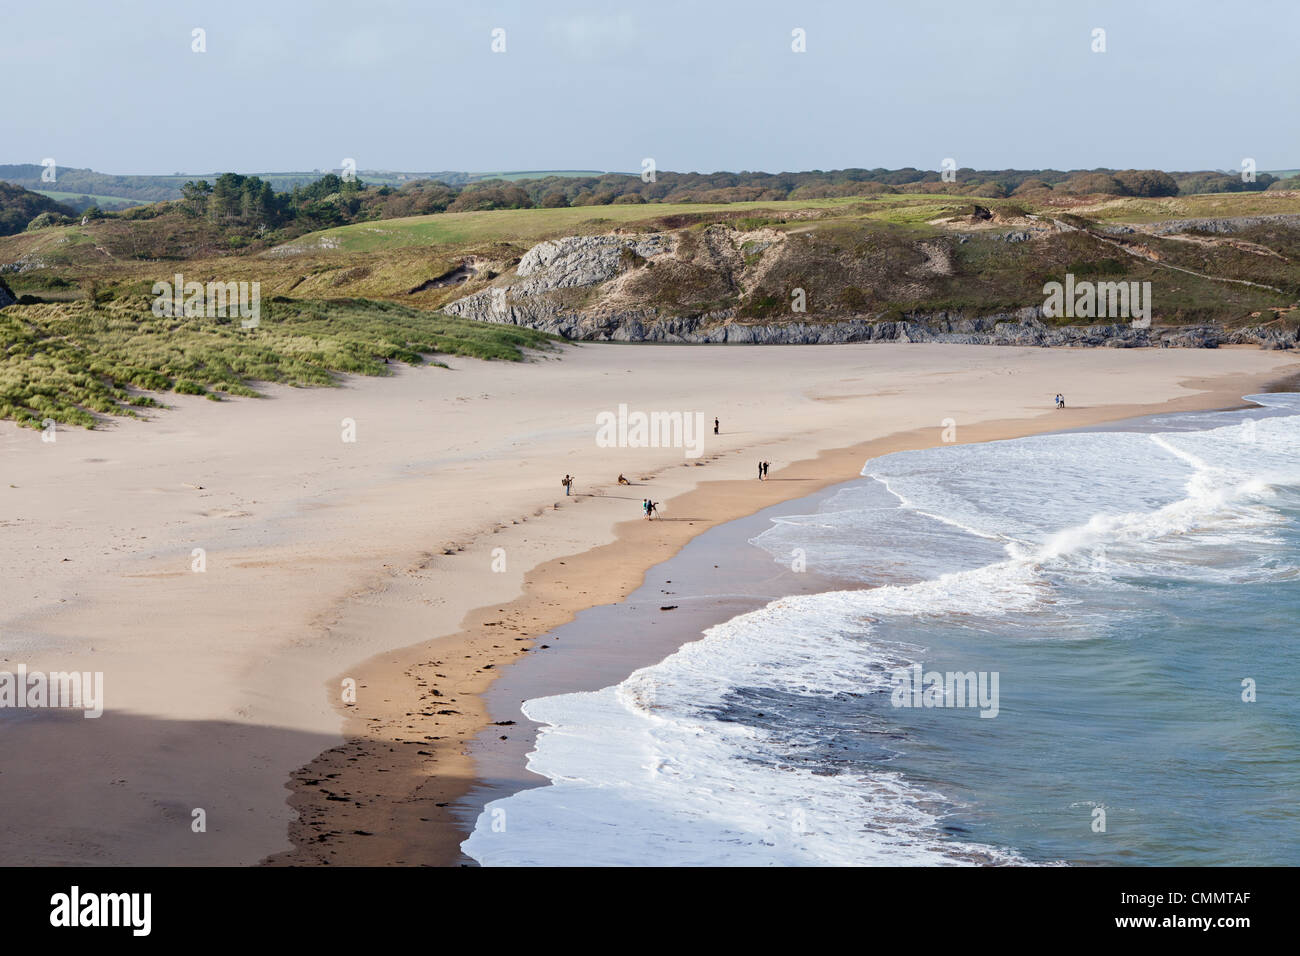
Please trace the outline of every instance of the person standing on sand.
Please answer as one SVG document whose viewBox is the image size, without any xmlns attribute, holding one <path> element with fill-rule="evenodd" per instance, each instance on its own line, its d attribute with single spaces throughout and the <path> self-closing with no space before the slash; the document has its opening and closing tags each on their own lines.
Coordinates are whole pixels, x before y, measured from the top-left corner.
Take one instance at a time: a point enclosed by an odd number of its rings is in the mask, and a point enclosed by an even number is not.
<svg viewBox="0 0 1300 956">
<path fill-rule="evenodd" d="M 719 434 L 719 425 L 720 425 L 719 421 L 715 416 L 714 427 L 714 434 L 717 435 Z"/>
<path fill-rule="evenodd" d="M 649 499 L 643 499 L 642 505 L 643 511 L 643 517 L 647 520 L 649 520 L 650 514 L 650 503 Z"/>
<path fill-rule="evenodd" d="M 770 465 L 770 462 L 764 461 L 762 464 L 762 473 L 764 480 L 766 479 Z"/>
<path fill-rule="evenodd" d="M 761 460 L 758 464 L 758 477 L 760 481 L 763 480 L 763 463 Z"/>
<path fill-rule="evenodd" d="M 566 490 L 566 496 L 570 496 L 572 484 L 574 480 L 572 476 L 566 474 L 562 480 L 562 484 Z"/>
<path fill-rule="evenodd" d="M 648 519 L 652 520 L 657 514 L 657 503 L 650 501 L 648 502 L 649 508 Z"/>
</svg>

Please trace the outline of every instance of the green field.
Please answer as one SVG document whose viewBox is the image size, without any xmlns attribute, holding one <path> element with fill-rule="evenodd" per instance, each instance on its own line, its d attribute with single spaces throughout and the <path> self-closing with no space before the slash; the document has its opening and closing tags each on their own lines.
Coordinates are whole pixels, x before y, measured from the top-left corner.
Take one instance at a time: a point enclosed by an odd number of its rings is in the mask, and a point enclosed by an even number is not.
<svg viewBox="0 0 1300 956">
<path fill-rule="evenodd" d="M 472 180 L 497 179 L 512 181 L 543 179 L 553 177 L 576 178 L 593 178 L 607 174 L 601 171 L 585 170 L 537 170 L 535 171 L 489 172 L 472 174 Z M 637 175 L 629 173 L 626 175 Z"/>
<path fill-rule="evenodd" d="M 87 196 L 95 202 L 105 206 L 135 206 L 148 204 L 143 201 L 116 196 L 49 190 L 33 190 L 58 202 L 75 201 Z"/>
<path fill-rule="evenodd" d="M 1070 211 L 1098 220 L 1142 224 L 1174 219 L 1203 218 L 1229 218 L 1246 216 L 1300 213 L 1300 199 L 1291 191 L 1244 193 L 1211 193 L 1162 198 L 1143 198 L 1121 197 L 1078 207 Z"/>
<path fill-rule="evenodd" d="M 437 214 L 353 224 L 305 235 L 285 245 L 302 248 L 317 248 L 322 239 L 337 241 L 341 250 L 360 253 L 416 246 L 520 240 L 534 241 L 553 236 L 603 232 L 636 223 L 652 224 L 666 217 L 721 214 L 779 219 L 807 210 L 827 211 L 857 207 L 865 217 L 900 222 L 922 221 L 972 205 L 966 197 L 917 195 L 887 195 L 865 199 L 861 197 L 720 204 L 621 204 L 543 209 L 527 209 Z"/>
</svg>

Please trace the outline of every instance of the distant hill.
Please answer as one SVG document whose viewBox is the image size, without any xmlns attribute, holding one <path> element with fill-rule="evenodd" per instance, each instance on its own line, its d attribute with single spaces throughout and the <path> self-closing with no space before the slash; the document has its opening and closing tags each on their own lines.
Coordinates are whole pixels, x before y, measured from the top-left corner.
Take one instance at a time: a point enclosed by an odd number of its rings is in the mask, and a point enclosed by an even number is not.
<svg viewBox="0 0 1300 956">
<path fill-rule="evenodd" d="M 0 166 L 0 177 L 69 206 L 74 214 L 112 218 L 111 232 L 122 240 L 120 250 L 134 258 L 191 257 L 237 252 L 257 253 L 305 234 L 338 227 L 419 216 L 533 209 L 552 210 L 591 208 L 593 212 L 577 213 L 578 220 L 614 217 L 613 207 L 702 205 L 741 208 L 744 204 L 920 196 L 967 197 L 981 202 L 1010 199 L 1028 205 L 1073 204 L 1087 196 L 1148 200 L 1216 195 L 1287 196 L 1300 187 L 1300 178 L 1281 179 L 1262 171 L 1250 182 L 1231 171 L 1166 172 L 1158 170 L 999 170 L 848 169 L 789 173 L 750 172 L 682 173 L 660 170 L 652 178 L 630 173 L 587 175 L 585 171 L 441 172 L 358 171 L 355 178 L 322 171 L 266 173 L 258 177 L 226 172 L 215 176 L 109 176 L 86 169 L 60 168 L 53 183 L 41 181 L 41 165 Z M 16 205 L 9 230 L 27 229 L 19 220 L 28 208 Z M 393 232 L 363 228 L 367 240 Z M 60 226 L 57 216 L 44 216 L 39 225 Z"/>
<path fill-rule="evenodd" d="M 74 214 L 72 209 L 50 198 L 9 183 L 0 181 L 0 235 L 10 235 L 22 232 L 35 217 L 45 212 L 69 216 Z"/>
<path fill-rule="evenodd" d="M 528 171 L 500 172 L 471 174 L 471 181 L 479 181 L 493 179 L 499 179 L 508 181 L 537 180 L 552 177 L 570 178 L 595 177 L 606 176 L 606 172 L 590 170 L 534 170 Z"/>
<path fill-rule="evenodd" d="M 118 211 L 145 204 L 145 201 L 97 194 L 77 193 L 45 189 L 32 189 L 31 191 L 45 196 L 69 207 L 76 213 L 80 213 L 94 205 L 105 212 Z"/>
<path fill-rule="evenodd" d="M 357 177 L 365 186 L 402 190 L 414 184 L 444 183 L 454 194 L 508 184 L 520 186 L 529 194 L 523 202 L 514 194 L 484 192 L 472 200 L 482 206 L 606 205 L 615 202 L 729 202 L 819 198 L 918 190 L 1001 199 L 1046 191 L 1078 195 L 1101 194 L 1150 197 L 1300 188 L 1300 176 L 1293 170 L 1258 173 L 1254 181 L 1244 182 L 1239 172 L 1228 170 L 1167 172 L 1156 170 L 980 170 L 961 168 L 944 172 L 907 167 L 771 173 L 753 172 L 676 173 L 662 169 L 650 183 L 635 173 L 614 173 L 585 170 L 435 171 L 357 170 Z M 0 165 L 0 179 L 64 202 L 78 213 L 93 204 L 108 212 L 139 203 L 181 199 L 186 181 L 216 182 L 220 174 L 112 175 L 85 168 L 56 167 L 54 182 L 42 180 L 45 168 L 36 164 Z M 292 193 L 339 174 L 342 170 L 310 170 L 249 174 L 278 193 Z"/>
<path fill-rule="evenodd" d="M 180 199 L 184 182 L 203 180 L 214 183 L 219 173 L 156 175 L 115 175 L 98 172 L 88 168 L 55 167 L 53 182 L 41 179 L 46 167 L 36 164 L 0 164 L 0 182 L 8 182 L 35 192 L 54 194 L 53 198 L 69 202 L 80 212 L 76 199 L 84 195 L 104 209 L 129 203 L 115 203 L 114 200 L 129 200 L 140 203 Z M 580 170 L 491 172 L 358 170 L 356 175 L 368 184 L 398 187 L 421 179 L 439 181 L 451 186 L 460 186 L 491 179 L 514 181 L 562 177 L 599 177 L 602 172 Z M 297 186 L 306 186 L 331 173 L 338 174 L 340 169 L 255 173 L 259 180 L 269 182 L 275 192 L 290 192 Z"/>
<path fill-rule="evenodd" d="M 401 190 L 416 183 L 443 183 L 455 193 L 505 184 L 521 186 L 528 194 L 528 203 L 535 206 L 605 204 L 616 202 L 725 202 L 819 198 L 918 190 L 998 199 L 1045 191 L 1079 195 L 1101 194 L 1150 197 L 1300 188 L 1297 171 L 1259 172 L 1254 181 L 1244 182 L 1239 172 L 1228 170 L 1181 171 L 1093 169 L 1089 170 L 977 170 L 963 167 L 945 172 L 908 167 L 771 173 L 751 172 L 678 173 L 661 169 L 650 183 L 637 174 L 579 170 L 525 170 L 492 172 L 357 170 L 357 178 L 367 186 Z M 129 204 L 181 199 L 185 182 L 204 181 L 214 184 L 221 174 L 111 175 L 84 168 L 56 167 L 54 182 L 42 180 L 43 166 L 34 164 L 0 165 L 0 180 L 44 193 L 80 211 L 93 203 L 106 211 Z M 339 169 L 248 174 L 278 193 L 290 193 L 342 173 Z M 497 205 L 518 206 L 517 200 L 479 197 Z"/>
<path fill-rule="evenodd" d="M 42 180 L 45 167 L 35 164 L 17 164 L 13 165 L 0 165 L 0 181 L 16 184 L 32 191 L 43 190 L 57 191 L 66 194 L 112 197 L 150 202 L 179 198 L 183 182 L 196 177 L 188 176 L 116 176 L 97 172 L 93 170 L 54 166 L 54 181 Z"/>
</svg>

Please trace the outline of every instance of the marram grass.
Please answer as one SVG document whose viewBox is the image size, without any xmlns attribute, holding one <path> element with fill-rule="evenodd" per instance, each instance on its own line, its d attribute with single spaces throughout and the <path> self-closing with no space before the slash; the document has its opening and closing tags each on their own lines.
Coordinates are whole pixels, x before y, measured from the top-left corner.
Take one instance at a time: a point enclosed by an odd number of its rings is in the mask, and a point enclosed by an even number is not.
<svg viewBox="0 0 1300 956">
<path fill-rule="evenodd" d="M 150 297 L 131 297 L 93 306 L 87 301 L 16 306 L 0 310 L 0 417 L 38 428 L 45 419 L 93 428 L 99 415 L 137 416 L 136 409 L 163 404 L 146 392 L 203 395 L 217 402 L 225 395 L 256 396 L 255 383 L 270 382 L 301 386 L 331 386 L 340 374 L 390 375 L 389 361 L 424 366 L 427 356 L 441 354 L 510 361 L 522 360 L 525 349 L 549 348 L 554 337 L 527 329 L 468 321 L 390 303 L 361 300 L 264 300 L 257 329 L 243 329 L 239 318 L 163 318 L 152 315 Z"/>
</svg>

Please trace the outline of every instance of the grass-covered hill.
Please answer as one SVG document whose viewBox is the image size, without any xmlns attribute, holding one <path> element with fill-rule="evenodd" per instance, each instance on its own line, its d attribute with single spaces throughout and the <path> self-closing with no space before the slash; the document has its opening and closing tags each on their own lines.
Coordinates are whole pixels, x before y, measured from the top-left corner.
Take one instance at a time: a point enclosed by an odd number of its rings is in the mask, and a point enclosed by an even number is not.
<svg viewBox="0 0 1300 956">
<path fill-rule="evenodd" d="M 24 230 L 30 222 L 46 212 L 61 217 L 71 217 L 74 213 L 70 207 L 61 204 L 54 199 L 5 182 L 0 182 L 0 236 L 13 234 Z"/>
<path fill-rule="evenodd" d="M 119 219 L 129 224 L 118 230 L 136 258 L 208 256 L 243 250 L 256 252 L 312 232 L 349 225 L 360 227 L 348 236 L 369 234 L 376 223 L 419 216 L 521 210 L 579 210 L 558 215 L 557 221 L 577 222 L 596 217 L 618 222 L 642 217 L 624 206 L 652 206 L 658 215 L 671 215 L 667 207 L 733 207 L 786 202 L 809 204 L 824 200 L 940 196 L 995 200 L 1009 198 L 1035 206 L 1068 204 L 1090 196 L 1144 200 L 1210 194 L 1234 196 L 1266 194 L 1300 186 L 1300 180 L 1261 173 L 1249 181 L 1240 175 L 1218 172 L 1168 174 L 1158 170 L 957 170 L 951 183 L 939 171 L 855 169 L 793 173 L 658 173 L 651 178 L 619 173 L 589 174 L 578 171 L 446 175 L 446 179 L 406 178 L 406 174 L 368 173 L 359 178 L 328 173 L 147 177 L 106 175 L 80 169 L 60 169 L 55 184 L 41 181 L 42 166 L 0 166 L 0 178 L 65 203 L 80 217 Z M 16 213 L 5 232 L 67 224 L 55 215 L 40 215 L 24 224 Z M 466 238 L 454 219 L 442 225 L 430 224 L 430 233 Z"/>
<path fill-rule="evenodd" d="M 557 290 L 543 305 L 578 315 L 613 316 L 636 311 L 700 323 L 869 322 L 943 313 L 980 317 L 1043 304 L 1043 284 L 1073 273 L 1079 280 L 1152 282 L 1155 325 L 1294 326 L 1300 285 L 1300 192 L 1280 190 L 1147 197 L 1047 192 L 996 199 L 917 191 L 737 202 L 662 202 L 454 211 L 336 224 L 306 232 L 306 223 L 330 219 L 319 207 L 365 198 L 344 191 L 290 194 L 295 235 L 244 232 L 267 195 L 262 183 L 243 176 L 190 199 L 105 216 L 56 222 L 0 238 L 0 271 L 20 302 L 0 310 L 0 415 L 32 423 L 47 418 L 86 424 L 106 415 L 130 413 L 176 390 L 221 398 L 272 380 L 315 385 L 340 372 L 383 372 L 384 362 L 437 351 L 507 359 L 547 338 L 514 326 L 452 319 L 438 311 L 477 292 L 516 296 L 521 258 L 539 241 L 576 235 L 661 236 L 670 252 L 646 260 L 629 254 L 609 281 Z M 150 314 L 151 287 L 179 272 L 189 281 L 260 282 L 263 314 L 258 329 L 242 329 L 238 320 L 159 319 Z M 791 314 L 791 288 L 807 293 L 807 312 Z M 387 195 L 433 194 L 422 184 Z"/>
<path fill-rule="evenodd" d="M 202 281 L 260 280 L 264 297 L 325 298 L 351 296 L 433 309 L 482 288 L 508 283 L 519 258 L 539 240 L 581 234 L 666 232 L 687 237 L 718 226 L 738 236 L 761 229 L 774 234 L 741 252 L 741 266 L 728 265 L 725 295 L 700 291 L 715 281 L 705 263 L 643 281 L 642 290 L 659 307 L 688 315 L 730 305 L 753 317 L 780 314 L 772 301 L 789 298 L 784 286 L 798 277 L 821 317 L 942 310 L 993 311 L 1040 302 L 1042 284 L 1063 272 L 1171 279 L 1176 267 L 1189 270 L 1184 280 L 1162 282 L 1164 304 L 1158 322 L 1241 321 L 1262 308 L 1285 307 L 1299 295 L 1297 228 L 1283 217 L 1300 215 L 1300 195 L 1289 190 L 1182 197 L 1051 197 L 1046 200 L 981 200 L 943 195 L 913 194 L 720 204 L 629 204 L 433 214 L 323 229 L 280 243 L 231 247 L 212 221 L 168 211 L 152 218 L 108 217 L 0 237 L 0 266 L 15 292 L 54 301 L 85 297 L 90 285 L 109 298 L 181 271 Z M 1194 220 L 1253 220 L 1228 235 L 1198 235 Z M 1162 235 L 1158 228 L 1165 222 L 1193 222 L 1182 234 Z M 1070 217 L 1086 227 L 1074 233 L 1049 226 Z M 939 266 L 913 270 L 941 250 Z M 1269 289 L 1217 280 L 1244 280 Z"/>
</svg>

